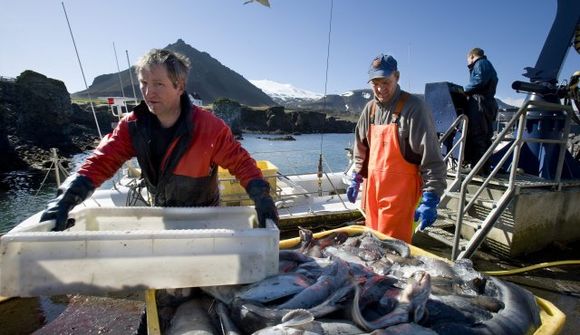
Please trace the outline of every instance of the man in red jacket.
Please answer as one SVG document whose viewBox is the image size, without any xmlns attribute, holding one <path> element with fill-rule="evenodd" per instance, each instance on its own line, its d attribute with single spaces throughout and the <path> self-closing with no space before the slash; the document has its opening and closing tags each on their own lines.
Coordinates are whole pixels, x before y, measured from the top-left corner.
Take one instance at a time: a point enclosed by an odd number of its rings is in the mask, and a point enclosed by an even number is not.
<svg viewBox="0 0 580 335">
<path fill-rule="evenodd" d="M 153 49 L 141 58 L 136 67 L 141 91 L 145 100 L 119 122 L 113 132 L 104 137 L 93 153 L 81 166 L 74 177 L 69 178 L 60 190 L 60 195 L 50 203 L 41 217 L 41 221 L 56 220 L 54 231 L 61 231 L 73 225 L 67 221 L 69 211 L 90 196 L 94 189 L 113 176 L 126 160 L 136 157 L 142 170 L 142 174 L 155 206 L 219 206 L 218 166 L 228 169 L 240 182 L 255 204 L 260 226 L 265 226 L 265 219 L 271 219 L 278 223 L 277 209 L 270 195 L 270 186 L 263 176 L 255 161 L 234 137 L 229 127 L 209 111 L 192 105 L 185 90 L 190 64 L 189 60 L 183 55 L 167 50 Z"/>
</svg>

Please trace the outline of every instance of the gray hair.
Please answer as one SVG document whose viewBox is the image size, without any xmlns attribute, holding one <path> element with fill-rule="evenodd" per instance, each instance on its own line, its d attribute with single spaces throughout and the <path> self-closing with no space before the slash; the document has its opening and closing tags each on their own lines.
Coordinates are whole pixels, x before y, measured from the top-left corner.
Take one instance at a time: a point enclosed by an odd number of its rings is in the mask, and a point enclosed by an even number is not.
<svg viewBox="0 0 580 335">
<path fill-rule="evenodd" d="M 476 48 L 471 49 L 468 54 L 468 56 L 469 56 L 473 55 L 477 57 L 481 57 L 484 56 L 484 50 L 476 47 Z"/>
<path fill-rule="evenodd" d="M 178 83 L 182 82 L 185 86 L 190 68 L 190 62 L 188 58 L 180 53 L 165 49 L 153 49 L 139 59 L 135 66 L 135 70 L 138 76 L 141 69 L 147 69 L 154 65 L 163 65 L 167 71 L 170 79 L 176 88 Z"/>
</svg>

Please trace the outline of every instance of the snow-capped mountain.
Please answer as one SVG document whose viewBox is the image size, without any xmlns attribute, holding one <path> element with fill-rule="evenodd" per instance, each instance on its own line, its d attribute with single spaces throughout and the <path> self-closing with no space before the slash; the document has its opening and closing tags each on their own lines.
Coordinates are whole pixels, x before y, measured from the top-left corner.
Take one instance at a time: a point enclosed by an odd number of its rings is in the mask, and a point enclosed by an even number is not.
<svg viewBox="0 0 580 335">
<path fill-rule="evenodd" d="M 252 84 L 260 89 L 269 96 L 277 103 L 288 107 L 291 106 L 300 106 L 303 104 L 315 101 L 323 97 L 323 95 L 321 94 L 298 88 L 297 88 L 290 84 L 279 83 L 271 80 L 249 80 Z"/>
<path fill-rule="evenodd" d="M 284 84 L 269 80 L 249 80 L 253 85 L 259 88 L 270 97 L 278 104 L 288 108 L 322 110 L 333 110 L 337 112 L 342 112 L 356 114 L 360 113 L 365 105 L 372 96 L 372 91 L 369 89 L 359 89 L 345 92 L 341 94 L 328 94 L 326 98 L 321 94 L 298 88 L 290 84 Z"/>
</svg>

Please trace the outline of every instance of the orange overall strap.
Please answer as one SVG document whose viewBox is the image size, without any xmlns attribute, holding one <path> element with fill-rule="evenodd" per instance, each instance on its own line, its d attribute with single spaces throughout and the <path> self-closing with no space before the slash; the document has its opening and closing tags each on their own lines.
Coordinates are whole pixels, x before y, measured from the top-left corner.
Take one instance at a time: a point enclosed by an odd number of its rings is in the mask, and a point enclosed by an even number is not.
<svg viewBox="0 0 580 335">
<path fill-rule="evenodd" d="M 393 112 L 392 119 L 393 122 L 396 122 L 404 106 L 404 105 L 408 99 L 410 94 L 406 92 L 402 91 L 401 94 L 400 98 L 397 102 L 397 103 Z"/>
</svg>

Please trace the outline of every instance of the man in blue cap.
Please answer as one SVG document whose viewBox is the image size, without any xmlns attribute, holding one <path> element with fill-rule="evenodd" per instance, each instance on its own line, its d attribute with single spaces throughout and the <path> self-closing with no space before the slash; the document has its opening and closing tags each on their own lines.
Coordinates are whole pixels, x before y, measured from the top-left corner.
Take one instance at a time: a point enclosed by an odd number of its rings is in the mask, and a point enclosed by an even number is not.
<svg viewBox="0 0 580 335">
<path fill-rule="evenodd" d="M 366 104 L 355 129 L 354 160 L 353 181 L 346 193 L 351 202 L 355 203 L 361 182 L 366 179 L 364 196 L 362 203 L 366 216 L 366 226 L 411 244 L 413 220 L 419 220 L 421 230 L 433 224 L 437 216 L 436 208 L 446 186 L 446 167 L 442 159 L 432 115 L 423 100 L 401 89 L 398 83 L 400 76 L 395 58 L 390 55 L 380 54 L 372 62 L 368 72 L 374 98 Z"/>
</svg>

